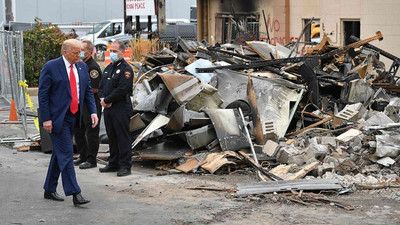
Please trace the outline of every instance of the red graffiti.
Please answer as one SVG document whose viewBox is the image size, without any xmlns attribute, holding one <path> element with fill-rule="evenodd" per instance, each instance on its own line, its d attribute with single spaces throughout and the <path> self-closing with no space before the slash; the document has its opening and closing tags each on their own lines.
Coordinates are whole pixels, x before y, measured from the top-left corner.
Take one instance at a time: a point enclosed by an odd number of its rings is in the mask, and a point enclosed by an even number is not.
<svg viewBox="0 0 400 225">
<path fill-rule="evenodd" d="M 280 30 L 280 24 L 279 20 L 272 18 L 271 20 L 270 14 L 268 14 L 268 18 L 267 22 L 270 32 L 274 31 L 277 32 Z"/>
<path fill-rule="evenodd" d="M 278 43 L 282 45 L 285 45 L 286 43 L 286 38 L 284 37 L 272 37 L 270 43 L 270 44 L 275 45 Z M 295 41 L 299 40 L 298 39 L 298 37 L 291 37 L 290 40 L 290 42 Z M 269 40 L 265 37 L 261 37 L 263 38 L 260 38 L 260 40 L 265 41 Z"/>
</svg>

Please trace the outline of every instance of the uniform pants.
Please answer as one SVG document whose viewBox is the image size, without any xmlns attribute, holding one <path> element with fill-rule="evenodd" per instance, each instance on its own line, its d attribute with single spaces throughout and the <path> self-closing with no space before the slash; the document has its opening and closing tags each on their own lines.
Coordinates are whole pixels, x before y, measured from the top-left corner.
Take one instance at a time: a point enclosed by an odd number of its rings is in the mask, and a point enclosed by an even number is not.
<svg viewBox="0 0 400 225">
<path fill-rule="evenodd" d="M 61 172 L 62 181 L 64 192 L 66 196 L 82 192 L 77 182 L 73 162 L 73 147 L 72 140 L 73 132 L 77 115 L 72 115 L 71 113 L 67 113 L 65 117 L 61 132 L 59 133 L 50 132 L 50 137 L 53 145 L 53 149 L 49 166 L 45 182 L 43 187 L 45 191 L 51 192 L 55 192 L 58 184 L 58 179 Z"/>
<path fill-rule="evenodd" d="M 99 123 L 96 127 L 92 128 L 91 123 L 91 117 L 89 112 L 86 106 L 83 107 L 82 122 L 80 128 L 78 122 L 75 131 L 75 140 L 78 152 L 80 153 L 80 159 L 84 162 L 86 161 L 96 165 L 97 161 L 96 158 L 98 153 L 99 147 L 99 134 L 100 128 L 101 110 L 101 106 L 99 98 L 96 95 L 95 98 L 98 120 L 99 118 Z"/>
<path fill-rule="evenodd" d="M 113 103 L 111 108 L 105 109 L 103 113 L 106 131 L 108 137 L 110 153 L 109 162 L 109 166 L 116 168 L 130 169 L 132 165 L 132 155 L 131 144 L 132 142 L 129 130 L 129 126 L 130 118 L 131 114 L 128 107 L 132 107 L 124 102 L 117 102 Z"/>
</svg>

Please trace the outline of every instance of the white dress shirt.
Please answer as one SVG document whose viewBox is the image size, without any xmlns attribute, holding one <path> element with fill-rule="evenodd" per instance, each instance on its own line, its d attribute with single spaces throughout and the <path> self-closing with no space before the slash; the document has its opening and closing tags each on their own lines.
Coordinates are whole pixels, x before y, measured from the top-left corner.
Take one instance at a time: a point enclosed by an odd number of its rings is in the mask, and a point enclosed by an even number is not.
<svg viewBox="0 0 400 225">
<path fill-rule="evenodd" d="M 79 75 L 76 67 L 74 64 L 73 69 L 74 73 L 77 87 L 77 92 L 78 104 L 79 102 Z M 70 65 L 71 65 L 68 61 L 63 55 L 62 57 L 63 58 L 66 68 L 67 73 L 68 75 L 68 79 L 70 75 Z"/>
</svg>

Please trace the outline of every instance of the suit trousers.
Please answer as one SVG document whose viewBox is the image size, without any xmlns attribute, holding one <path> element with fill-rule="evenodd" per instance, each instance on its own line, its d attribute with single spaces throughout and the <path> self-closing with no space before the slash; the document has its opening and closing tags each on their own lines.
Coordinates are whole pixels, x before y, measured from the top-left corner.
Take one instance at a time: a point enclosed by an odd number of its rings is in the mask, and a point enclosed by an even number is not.
<svg viewBox="0 0 400 225">
<path fill-rule="evenodd" d="M 79 158 L 84 162 L 86 161 L 96 165 L 97 161 L 96 158 L 98 153 L 100 140 L 99 139 L 100 123 L 96 127 L 92 128 L 91 120 L 91 116 L 86 106 L 83 106 L 82 121 L 80 127 L 78 122 L 75 131 L 75 142 L 80 156 Z M 99 118 L 99 122 L 101 118 L 101 107 L 100 100 L 95 93 L 95 98 L 98 120 Z"/>
<path fill-rule="evenodd" d="M 107 136 L 108 136 L 109 146 L 110 151 L 109 164 L 111 167 L 125 169 L 130 169 L 132 165 L 132 153 L 131 146 L 132 142 L 129 130 L 130 117 L 133 114 L 129 104 L 122 102 L 113 102 L 112 108 L 106 108 L 103 113 Z"/>
<path fill-rule="evenodd" d="M 45 191 L 51 192 L 55 192 L 58 184 L 58 179 L 61 173 L 63 188 L 66 196 L 82 192 L 77 182 L 73 162 L 73 145 L 72 141 L 73 133 L 78 113 L 74 115 L 69 112 L 66 113 L 61 132 L 57 133 L 50 133 L 51 142 L 52 140 L 53 149 L 49 166 L 45 182 L 43 187 Z"/>
</svg>

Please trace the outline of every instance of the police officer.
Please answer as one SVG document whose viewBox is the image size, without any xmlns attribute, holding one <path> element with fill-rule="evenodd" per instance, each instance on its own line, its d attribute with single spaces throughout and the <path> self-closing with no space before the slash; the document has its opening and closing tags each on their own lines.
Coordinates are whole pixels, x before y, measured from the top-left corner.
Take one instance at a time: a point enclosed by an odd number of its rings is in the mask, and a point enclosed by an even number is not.
<svg viewBox="0 0 400 225">
<path fill-rule="evenodd" d="M 129 64 L 124 60 L 123 55 L 126 47 L 122 41 L 114 41 L 110 47 L 110 58 L 112 62 L 105 68 L 101 82 L 99 92 L 100 101 L 104 109 L 103 113 L 109 144 L 110 155 L 108 165 L 98 170 L 101 172 L 117 172 L 117 176 L 126 176 L 131 174 L 132 157 L 131 146 L 132 141 L 129 130 L 129 124 L 130 118 L 133 114 L 132 103 L 131 105 L 130 97 L 133 87 L 133 71 Z"/>
<path fill-rule="evenodd" d="M 97 161 L 96 159 L 99 148 L 99 132 L 100 124 L 93 128 L 92 129 L 90 114 L 85 106 L 82 115 L 82 120 L 81 127 L 77 126 L 75 129 L 75 141 L 80 155 L 79 159 L 74 161 L 74 165 L 79 165 L 79 169 L 85 169 L 92 168 L 97 166 Z M 92 57 L 92 52 L 94 47 L 91 41 L 87 40 L 84 40 L 80 58 L 88 66 L 88 70 L 90 78 L 92 88 L 95 100 L 97 115 L 100 121 L 101 115 L 101 108 L 100 99 L 98 95 L 98 91 L 102 75 L 99 65 L 95 61 Z"/>
</svg>

